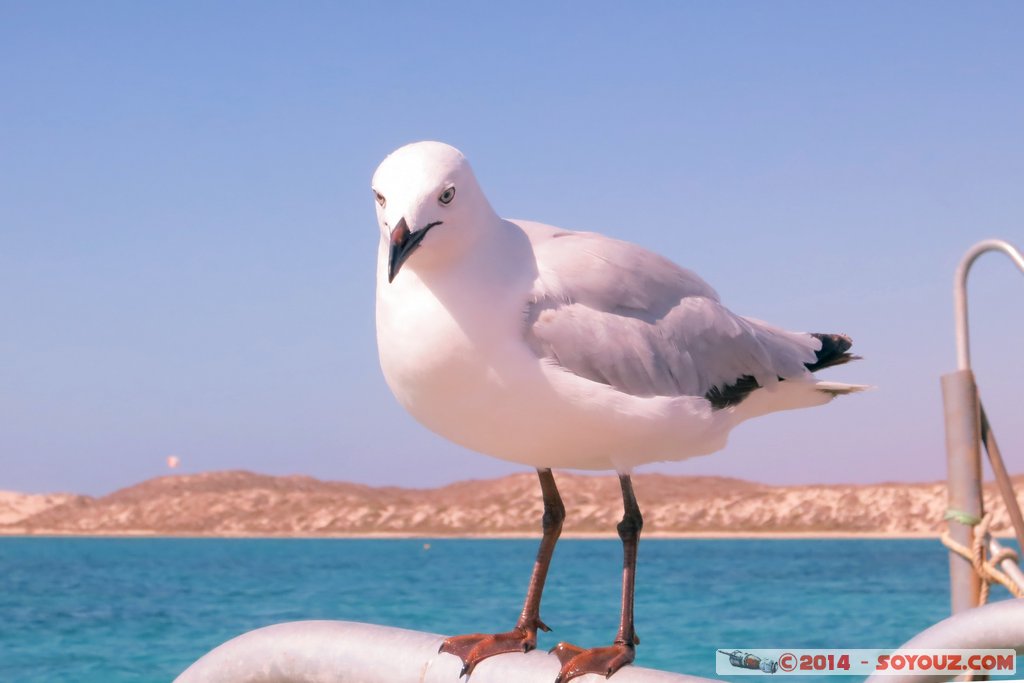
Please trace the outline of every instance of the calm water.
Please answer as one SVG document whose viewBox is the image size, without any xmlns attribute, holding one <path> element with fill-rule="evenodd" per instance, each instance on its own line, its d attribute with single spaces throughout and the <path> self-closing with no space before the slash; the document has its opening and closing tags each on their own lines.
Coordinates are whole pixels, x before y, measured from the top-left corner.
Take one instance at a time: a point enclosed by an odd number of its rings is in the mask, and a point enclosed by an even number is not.
<svg viewBox="0 0 1024 683">
<path fill-rule="evenodd" d="M 517 616 L 537 544 L 531 540 L 431 540 L 427 551 L 422 540 L 297 540 L 0 538 L 0 681 L 17 683 L 169 681 L 210 648 L 247 630 L 278 622 L 306 619 L 356 620 L 442 633 L 507 630 Z M 933 540 L 646 540 L 641 544 L 637 602 L 638 664 L 713 677 L 715 647 L 893 648 L 947 614 L 947 563 L 943 546 Z M 558 545 L 541 616 L 555 631 L 540 635 L 540 647 L 549 648 L 560 639 L 587 645 L 607 644 L 617 630 L 621 553 L 618 541 L 564 540 Z"/>
</svg>

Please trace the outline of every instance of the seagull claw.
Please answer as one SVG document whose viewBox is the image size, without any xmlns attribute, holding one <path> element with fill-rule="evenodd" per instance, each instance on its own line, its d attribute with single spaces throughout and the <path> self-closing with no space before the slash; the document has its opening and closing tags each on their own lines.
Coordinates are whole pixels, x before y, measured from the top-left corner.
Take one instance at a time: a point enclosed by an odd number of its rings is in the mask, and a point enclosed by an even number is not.
<svg viewBox="0 0 1024 683">
<path fill-rule="evenodd" d="M 573 658 L 584 651 L 583 648 L 564 642 L 560 642 L 547 652 L 554 653 L 563 666 Z"/>
<path fill-rule="evenodd" d="M 452 654 L 460 658 L 464 664 L 458 677 L 469 676 L 478 663 L 490 657 L 500 654 L 516 652 L 527 652 L 536 648 L 536 629 L 516 626 L 512 631 L 496 634 L 472 634 L 449 637 L 443 641 L 438 651 Z"/>
<path fill-rule="evenodd" d="M 566 683 L 575 678 L 591 673 L 601 675 L 608 678 L 624 666 L 633 662 L 635 655 L 635 645 L 618 642 L 610 646 L 584 650 L 576 646 L 566 643 L 560 643 L 552 650 L 562 663 L 562 667 L 554 683 Z"/>
</svg>

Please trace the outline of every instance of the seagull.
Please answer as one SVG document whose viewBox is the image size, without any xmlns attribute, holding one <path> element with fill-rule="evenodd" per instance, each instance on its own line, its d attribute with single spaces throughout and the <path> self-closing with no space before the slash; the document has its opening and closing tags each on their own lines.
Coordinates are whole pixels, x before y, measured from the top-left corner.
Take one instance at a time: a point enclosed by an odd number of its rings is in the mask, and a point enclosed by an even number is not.
<svg viewBox="0 0 1024 683">
<path fill-rule="evenodd" d="M 657 461 L 677 461 L 722 450 L 732 429 L 745 420 L 771 412 L 814 406 L 867 387 L 818 380 L 812 372 L 854 360 L 846 335 L 791 332 L 728 311 L 713 288 L 692 272 L 642 247 L 594 233 L 499 217 L 483 192 L 464 154 L 448 144 L 429 141 L 402 146 L 381 162 L 372 179 L 380 237 L 377 266 L 376 323 L 379 358 L 385 380 L 401 405 L 427 428 L 470 450 L 537 468 L 543 502 L 542 538 L 521 614 L 511 632 L 450 636 L 439 650 L 460 657 L 466 677 L 482 660 L 499 654 L 534 650 L 538 630 L 550 630 L 540 619 L 541 595 L 566 513 L 551 468 L 616 471 L 620 482 L 625 515 L 617 526 L 624 556 L 620 626 L 611 646 L 586 649 L 562 642 L 553 649 L 562 665 L 556 683 L 593 673 L 609 676 L 633 661 L 638 640 L 633 619 L 637 552 L 643 521 L 630 476 L 634 467 Z"/>
</svg>

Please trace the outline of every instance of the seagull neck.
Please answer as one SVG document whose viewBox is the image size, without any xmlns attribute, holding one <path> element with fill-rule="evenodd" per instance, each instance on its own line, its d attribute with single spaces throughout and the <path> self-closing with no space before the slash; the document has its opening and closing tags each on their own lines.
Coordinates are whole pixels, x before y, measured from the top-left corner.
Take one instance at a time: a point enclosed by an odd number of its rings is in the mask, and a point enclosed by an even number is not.
<svg viewBox="0 0 1024 683">
<path fill-rule="evenodd" d="M 474 296 L 492 297 L 496 291 L 515 291 L 518 286 L 528 286 L 536 277 L 536 269 L 529 240 L 521 228 L 511 222 L 496 218 L 477 227 L 473 232 L 472 238 L 465 240 L 463 253 L 456 259 L 439 268 L 422 269 L 419 273 L 422 282 L 440 298 L 445 298 L 457 292 L 459 297 Z"/>
</svg>

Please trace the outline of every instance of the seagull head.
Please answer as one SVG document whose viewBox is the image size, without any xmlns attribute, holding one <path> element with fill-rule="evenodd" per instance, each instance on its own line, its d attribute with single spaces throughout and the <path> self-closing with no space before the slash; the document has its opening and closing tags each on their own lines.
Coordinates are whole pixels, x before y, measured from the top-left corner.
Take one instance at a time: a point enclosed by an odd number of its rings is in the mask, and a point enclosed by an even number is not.
<svg viewBox="0 0 1024 683">
<path fill-rule="evenodd" d="M 403 266 L 414 269 L 442 267 L 466 252 L 482 229 L 497 219 L 479 186 L 467 160 L 459 150 L 444 143 L 427 141 L 410 144 L 400 148 L 388 156 L 375 171 L 371 185 L 376 202 L 377 218 L 387 255 L 387 274 L 389 283 L 393 281 Z"/>
</svg>

